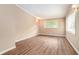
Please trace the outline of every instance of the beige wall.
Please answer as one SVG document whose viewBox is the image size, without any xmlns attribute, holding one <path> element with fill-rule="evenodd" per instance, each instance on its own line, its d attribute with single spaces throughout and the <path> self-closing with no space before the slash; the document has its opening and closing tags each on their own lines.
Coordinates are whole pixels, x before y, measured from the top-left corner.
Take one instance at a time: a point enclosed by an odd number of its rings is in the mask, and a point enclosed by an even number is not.
<svg viewBox="0 0 79 59">
<path fill-rule="evenodd" d="M 44 34 L 50 35 L 61 36 L 65 35 L 65 19 L 50 19 L 51 20 L 58 20 L 58 28 L 44 28 L 43 24 L 44 26 L 44 21 L 47 21 L 48 19 L 46 20 L 40 20 L 39 27 L 39 33 Z"/>
<path fill-rule="evenodd" d="M 20 41 L 18 40 L 26 38 L 31 35 L 35 35 L 37 33 L 37 26 L 36 28 L 34 21 L 35 19 L 36 18 L 30 15 L 26 12 L 19 8 L 15 5 L 0 5 L 0 52 L 2 52 L 10 48 L 15 47 L 15 41 Z M 34 30 L 35 28 L 36 30 Z"/>
<path fill-rule="evenodd" d="M 66 37 L 75 50 L 79 53 L 79 11 L 78 11 L 76 12 L 75 13 L 75 20 L 76 20 L 75 24 L 76 22 L 75 27 L 76 25 L 75 30 L 75 34 L 72 33 L 66 30 L 66 32 Z M 75 11 L 72 9 L 70 9 L 70 11 L 67 17 L 66 18 L 66 24 L 67 25 L 67 22 L 69 22 L 67 18 L 71 15 L 73 15 L 71 14 Z M 67 29 L 68 29 L 67 26 L 66 25 L 66 28 Z"/>
<path fill-rule="evenodd" d="M 17 9 L 16 7 L 16 13 L 17 11 L 16 17 L 17 15 L 16 25 L 16 29 L 17 37 L 17 41 L 20 39 L 25 39 L 27 37 L 25 36 L 33 35 L 37 33 L 37 26 L 35 24 L 35 20 L 36 18 L 35 17 L 31 15 L 23 9 L 18 7 Z"/>
<path fill-rule="evenodd" d="M 16 19 L 15 14 L 15 9 L 14 11 L 15 6 L 11 5 L 0 5 L 0 52 L 1 52 L 9 48 L 14 47 L 15 47 L 15 38 L 16 34 L 15 29 L 15 19 L 16 21 L 15 17 Z"/>
<path fill-rule="evenodd" d="M 79 11 L 78 9 L 76 16 L 76 47 L 78 50 L 79 53 Z"/>
</svg>

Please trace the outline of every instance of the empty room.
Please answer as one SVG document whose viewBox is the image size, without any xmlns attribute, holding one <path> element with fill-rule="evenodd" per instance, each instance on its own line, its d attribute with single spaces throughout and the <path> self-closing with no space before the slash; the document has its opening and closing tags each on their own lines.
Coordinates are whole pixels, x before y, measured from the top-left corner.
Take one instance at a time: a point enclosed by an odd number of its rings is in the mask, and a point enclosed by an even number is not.
<svg viewBox="0 0 79 59">
<path fill-rule="evenodd" d="M 78 55 L 79 53 L 79 5 L 77 4 L 1 4 L 0 7 L 0 55 Z"/>
</svg>

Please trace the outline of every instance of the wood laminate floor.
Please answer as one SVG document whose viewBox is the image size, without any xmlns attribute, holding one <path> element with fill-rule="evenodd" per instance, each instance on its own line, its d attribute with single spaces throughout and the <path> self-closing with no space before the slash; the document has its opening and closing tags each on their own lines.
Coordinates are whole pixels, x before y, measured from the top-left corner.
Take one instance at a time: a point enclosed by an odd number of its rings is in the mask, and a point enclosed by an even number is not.
<svg viewBox="0 0 79 59">
<path fill-rule="evenodd" d="M 22 41 L 16 43 L 16 48 L 5 53 L 2 55 L 77 55 L 77 53 L 75 51 L 66 39 L 62 37 L 57 37 L 43 36 L 35 36 L 37 37 L 33 37 Z"/>
</svg>

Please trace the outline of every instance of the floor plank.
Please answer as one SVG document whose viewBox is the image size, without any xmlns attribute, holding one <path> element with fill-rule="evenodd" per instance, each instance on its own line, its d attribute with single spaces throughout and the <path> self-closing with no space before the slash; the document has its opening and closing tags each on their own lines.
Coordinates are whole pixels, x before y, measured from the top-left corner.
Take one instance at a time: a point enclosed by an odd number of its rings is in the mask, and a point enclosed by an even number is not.
<svg viewBox="0 0 79 59">
<path fill-rule="evenodd" d="M 2 55 L 77 55 L 76 51 L 74 50 L 67 40 L 63 37 L 55 37 L 47 36 L 43 36 L 39 35 L 41 36 L 37 36 L 21 41 L 16 43 L 16 48 L 5 53 Z"/>
</svg>

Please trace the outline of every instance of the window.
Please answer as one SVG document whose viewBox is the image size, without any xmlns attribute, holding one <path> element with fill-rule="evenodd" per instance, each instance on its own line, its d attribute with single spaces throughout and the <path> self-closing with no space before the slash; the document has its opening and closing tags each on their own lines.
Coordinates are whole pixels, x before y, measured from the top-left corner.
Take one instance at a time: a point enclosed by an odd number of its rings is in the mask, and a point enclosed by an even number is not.
<svg viewBox="0 0 79 59">
<path fill-rule="evenodd" d="M 67 19 L 67 30 L 70 32 L 75 34 L 75 11 L 73 14 L 69 15 L 69 17 Z"/>
<path fill-rule="evenodd" d="M 47 20 L 45 21 L 44 22 L 44 28 L 58 28 L 58 20 Z"/>
</svg>

